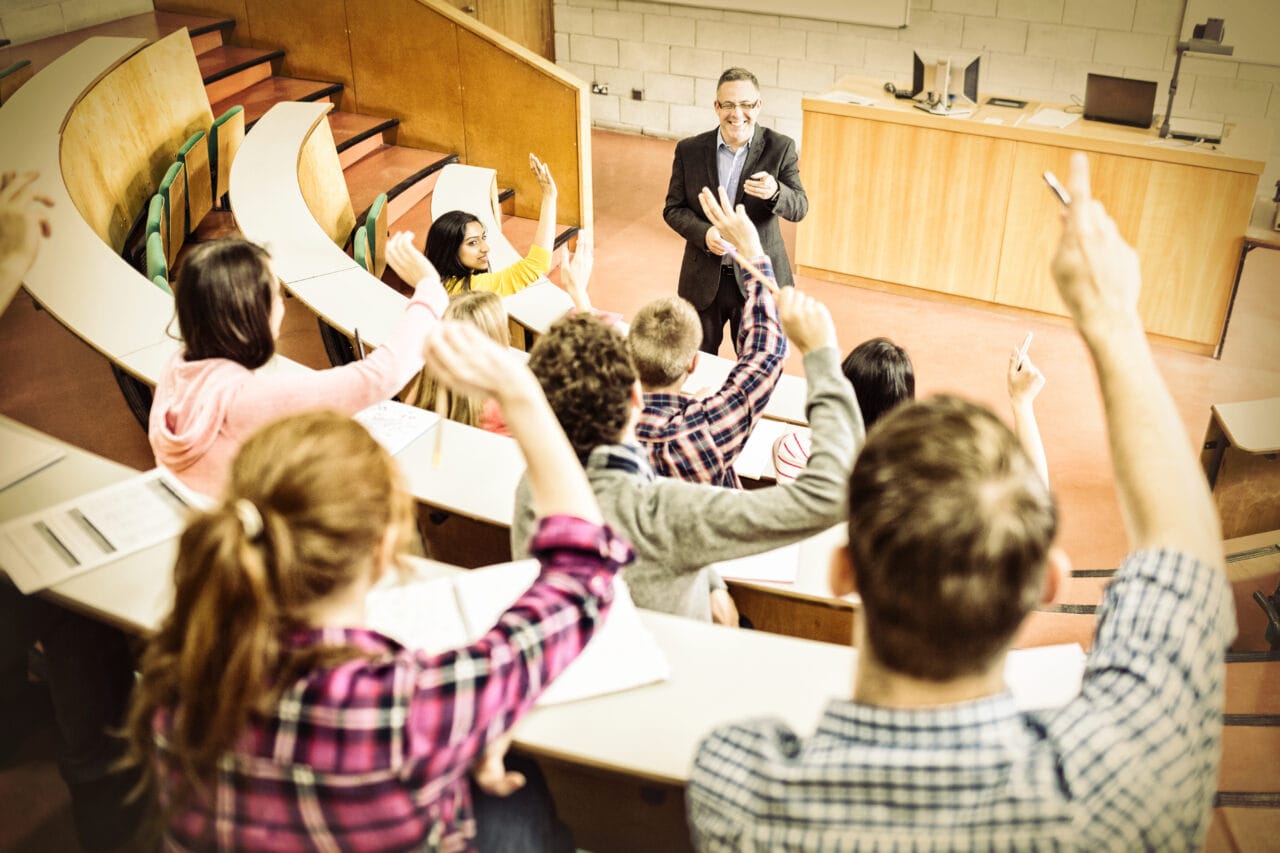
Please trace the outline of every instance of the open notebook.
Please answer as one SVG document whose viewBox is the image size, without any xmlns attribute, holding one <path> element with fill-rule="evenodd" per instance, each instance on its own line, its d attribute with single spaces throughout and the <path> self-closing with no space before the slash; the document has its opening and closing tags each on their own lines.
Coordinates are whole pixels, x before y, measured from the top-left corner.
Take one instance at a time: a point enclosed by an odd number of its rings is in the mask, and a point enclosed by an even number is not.
<svg viewBox="0 0 1280 853">
<path fill-rule="evenodd" d="M 485 634 L 538 576 L 537 561 L 523 560 L 401 585 L 382 585 L 371 591 L 367 599 L 368 625 L 410 647 L 437 653 L 467 646 Z M 670 667 L 655 640 L 641 621 L 622 577 L 615 577 L 615 598 L 605 622 L 576 660 L 542 693 L 538 705 L 556 704 L 616 692 L 670 678 Z"/>
</svg>

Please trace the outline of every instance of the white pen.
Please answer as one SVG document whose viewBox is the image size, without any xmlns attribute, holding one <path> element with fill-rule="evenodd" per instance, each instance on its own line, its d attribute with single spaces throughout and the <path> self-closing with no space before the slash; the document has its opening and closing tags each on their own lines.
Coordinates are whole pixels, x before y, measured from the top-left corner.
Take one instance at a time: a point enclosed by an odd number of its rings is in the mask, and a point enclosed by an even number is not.
<svg viewBox="0 0 1280 853">
<path fill-rule="evenodd" d="M 1033 332 L 1028 332 L 1017 352 L 1017 362 L 1020 367 L 1017 369 L 1021 369 L 1021 364 L 1025 357 L 1033 338 Z"/>
</svg>

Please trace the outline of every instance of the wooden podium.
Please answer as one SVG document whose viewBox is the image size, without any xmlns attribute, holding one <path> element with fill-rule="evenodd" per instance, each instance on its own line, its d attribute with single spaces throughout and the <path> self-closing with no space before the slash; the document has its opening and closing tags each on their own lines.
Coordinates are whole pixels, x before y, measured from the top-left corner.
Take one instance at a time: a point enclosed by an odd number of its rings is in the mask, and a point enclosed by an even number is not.
<svg viewBox="0 0 1280 853">
<path fill-rule="evenodd" d="M 1209 354 L 1219 347 L 1232 296 L 1237 267 L 1267 149 L 1267 131 L 1231 127 L 1218 151 L 1176 140 L 1159 140 L 1155 129 L 1137 129 L 1077 119 L 1062 129 L 1029 124 L 1042 105 L 1033 102 L 1021 110 L 982 105 L 968 118 L 936 117 L 882 92 L 878 83 L 847 77 L 828 95 L 804 99 L 802 178 L 811 200 L 809 215 L 798 225 L 796 258 L 801 273 L 823 279 L 954 300 L 968 300 L 1066 316 L 1047 268 L 1059 233 L 1060 206 L 1040 177 L 1048 169 L 1065 181 L 1071 154 L 1079 149 L 1089 154 L 1094 191 L 1140 254 L 1145 281 L 1140 306 L 1146 331 L 1188 350 Z M 842 91 L 874 99 L 869 107 L 839 101 Z"/>
</svg>

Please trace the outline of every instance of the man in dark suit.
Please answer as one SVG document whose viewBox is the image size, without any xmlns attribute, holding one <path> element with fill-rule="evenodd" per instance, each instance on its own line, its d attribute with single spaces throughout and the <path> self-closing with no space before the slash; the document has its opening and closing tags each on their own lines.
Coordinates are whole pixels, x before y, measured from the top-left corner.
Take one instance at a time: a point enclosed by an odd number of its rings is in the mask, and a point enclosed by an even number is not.
<svg viewBox="0 0 1280 853">
<path fill-rule="evenodd" d="M 704 216 L 697 196 L 704 187 L 724 186 L 735 205 L 742 204 L 758 229 L 764 251 L 770 257 L 779 286 L 794 285 L 777 218 L 798 221 L 807 213 L 808 200 L 800 181 L 795 143 L 791 138 L 756 124 L 762 104 L 757 78 L 744 68 L 729 68 L 719 78 L 714 106 L 719 120 L 718 128 L 678 142 L 663 216 L 668 225 L 687 240 L 679 279 L 678 294 L 693 304 L 700 317 L 703 334 L 700 350 L 715 355 L 722 340 L 724 325 L 727 320 L 736 352 L 745 296 L 722 245 L 719 233 Z"/>
</svg>

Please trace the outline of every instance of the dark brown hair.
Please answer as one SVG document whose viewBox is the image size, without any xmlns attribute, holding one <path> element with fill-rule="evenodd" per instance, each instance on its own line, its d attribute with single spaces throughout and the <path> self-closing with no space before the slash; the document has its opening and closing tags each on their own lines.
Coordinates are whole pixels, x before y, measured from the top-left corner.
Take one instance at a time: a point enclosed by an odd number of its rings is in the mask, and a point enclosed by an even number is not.
<svg viewBox="0 0 1280 853">
<path fill-rule="evenodd" d="M 425 242 L 424 253 L 447 286 L 453 280 L 460 280 L 462 291 L 470 290 L 472 271 L 459 260 L 459 253 L 466 236 L 467 227 L 471 222 L 481 222 L 475 215 L 461 210 L 446 211 L 431 223 Z"/>
<path fill-rule="evenodd" d="M 257 369 L 272 358 L 275 345 L 271 324 L 272 309 L 278 286 L 265 249 L 243 239 L 225 239 L 198 244 L 185 258 L 177 275 L 174 288 L 175 310 L 187 362 L 219 357 L 232 360 L 250 369 Z"/>
<path fill-rule="evenodd" d="M 880 421 L 856 460 L 849 487 L 849 554 L 863 606 L 867 641 L 878 660 L 889 669 L 917 678 L 939 681 L 984 671 L 1007 646 L 1027 613 L 1040 602 L 1048 552 L 1056 534 L 1057 516 L 1053 498 L 1010 429 L 988 410 L 953 396 L 943 396 L 898 406 Z"/>
<path fill-rule="evenodd" d="M 842 372 L 853 387 L 866 429 L 870 427 L 891 409 L 900 403 L 914 399 L 915 387 L 913 364 L 905 350 L 885 337 L 877 337 L 864 342 L 851 350 L 842 363 Z"/>
<path fill-rule="evenodd" d="M 165 749 L 181 771 L 178 801 L 211 780 L 218 758 L 233 746 L 254 714 L 268 714 L 282 692 L 313 668 L 330 666 L 360 654 L 350 647 L 313 646 L 290 650 L 281 643 L 284 633 L 305 623 L 305 608 L 347 588 L 373 570 L 375 555 L 388 529 L 400 531 L 399 554 L 409 529 L 411 506 L 395 462 L 361 425 L 335 412 L 314 412 L 290 417 L 266 426 L 244 443 L 233 464 L 224 504 L 194 517 L 181 536 L 174 572 L 175 606 L 145 650 L 127 724 L 132 759 L 151 775 L 157 711 L 166 714 Z M 249 509 L 261 523 L 261 530 L 243 520 Z"/>
<path fill-rule="evenodd" d="M 584 459 L 597 446 L 617 443 L 621 438 L 631 413 L 631 390 L 637 378 L 627 353 L 626 342 L 618 332 L 588 313 L 563 318 L 555 323 L 539 338 L 530 352 L 529 367 L 540 383 L 551 407 L 579 457 Z"/>
<path fill-rule="evenodd" d="M 627 336 L 627 344 L 633 364 L 642 384 L 649 388 L 670 385 L 687 372 L 701 342 L 702 332 L 697 313 L 691 304 L 676 295 L 652 301 L 641 308 L 632 321 Z"/>
</svg>

